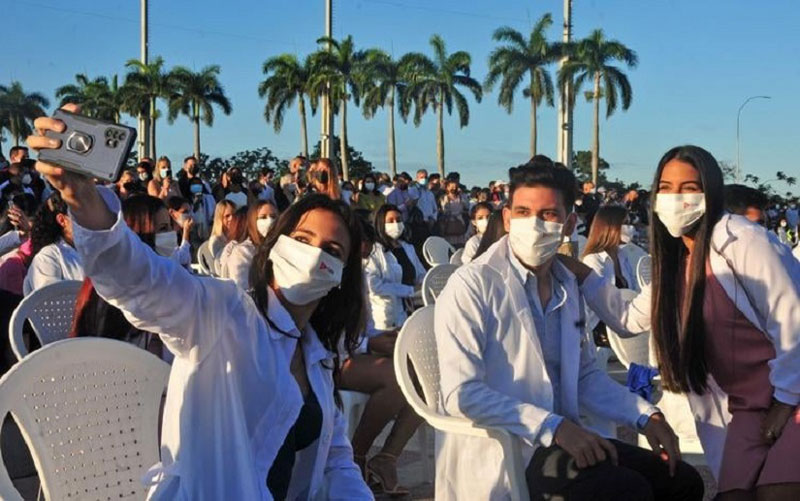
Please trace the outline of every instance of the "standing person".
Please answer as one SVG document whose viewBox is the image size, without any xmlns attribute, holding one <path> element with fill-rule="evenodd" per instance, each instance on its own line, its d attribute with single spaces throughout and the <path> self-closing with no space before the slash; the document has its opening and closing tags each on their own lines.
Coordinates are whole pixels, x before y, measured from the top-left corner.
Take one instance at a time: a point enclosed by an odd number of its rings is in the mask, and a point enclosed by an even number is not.
<svg viewBox="0 0 800 501">
<path fill-rule="evenodd" d="M 711 469 L 717 473 L 720 500 L 787 500 L 800 498 L 800 469 L 796 460 L 800 444 L 800 370 L 800 265 L 788 247 L 780 244 L 774 234 L 742 217 L 723 213 L 723 174 L 712 154 L 697 146 L 682 146 L 668 150 L 659 163 L 653 186 L 652 238 L 652 332 L 664 387 L 671 391 L 687 392 L 694 413 L 698 418 L 698 434 Z"/>
<path fill-rule="evenodd" d="M 153 179 L 153 173 L 152 175 L 153 168 L 151 163 L 143 161 L 140 161 L 136 167 L 137 178 L 140 186 L 141 192 L 145 193 L 149 193 L 150 184 Z"/>
<path fill-rule="evenodd" d="M 361 191 L 354 196 L 357 208 L 366 210 L 370 212 L 370 217 L 373 217 L 377 210 L 386 203 L 384 195 L 377 189 L 376 179 L 373 174 L 368 174 L 364 177 Z"/>
<path fill-rule="evenodd" d="M 473 260 L 488 226 L 489 220 L 492 213 L 492 206 L 487 202 L 478 202 L 470 211 L 470 219 L 476 233 L 466 242 L 462 256 L 462 263 L 467 264 Z"/>
<path fill-rule="evenodd" d="M 439 201 L 444 193 L 442 189 L 441 182 L 441 176 L 436 173 L 428 175 L 428 187 L 429 191 L 433 194 L 435 199 L 437 202 L 437 211 Z"/>
<path fill-rule="evenodd" d="M 171 261 L 159 257 L 122 223 L 115 195 L 55 166 L 38 163 L 37 168 L 63 193 L 75 218 L 81 255 L 86 258 L 88 274 L 101 298 L 111 298 L 134 326 L 157 333 L 175 357 L 165 405 L 161 462 L 148 472 L 151 499 L 312 499 L 322 496 L 344 499 L 374 499 L 352 459 L 352 451 L 346 436 L 346 420 L 336 405 L 333 381 L 338 372 L 333 355 L 341 345 L 352 352 L 363 326 L 363 278 L 361 274 L 361 238 L 357 222 L 344 205 L 321 196 L 306 198 L 288 210 L 259 250 L 253 266 L 254 291 L 252 298 L 230 281 L 195 277 Z M 63 123 L 51 118 L 39 118 L 35 129 L 64 131 Z M 44 137 L 29 137 L 30 146 L 46 147 L 50 141 Z"/>
<path fill-rule="evenodd" d="M 238 167 L 234 167 L 228 170 L 228 181 L 225 194 L 224 199 L 233 202 L 238 207 L 247 207 L 248 203 L 248 193 L 245 187 L 246 181 L 241 171 Z"/>
<path fill-rule="evenodd" d="M 200 168 L 197 159 L 193 156 L 184 157 L 182 168 L 177 177 L 179 188 L 183 197 L 187 199 L 191 199 L 190 185 L 192 180 L 200 177 Z M 211 192 L 211 187 L 204 182 L 205 191 L 210 194 Z"/>
<path fill-rule="evenodd" d="M 396 206 L 402 213 L 404 220 L 408 219 L 410 209 L 414 206 L 415 201 L 409 192 L 409 185 L 411 181 L 409 174 L 402 172 L 393 178 L 395 189 L 390 192 L 386 197 L 386 203 Z"/>
<path fill-rule="evenodd" d="M 168 157 L 163 156 L 158 159 L 153 174 L 153 178 L 148 186 L 148 194 L 164 200 L 174 196 L 181 196 L 181 191 L 178 184 L 173 180 L 172 175 L 171 163 Z"/>
<path fill-rule="evenodd" d="M 464 245 L 468 228 L 467 221 L 469 220 L 468 211 L 468 204 L 464 201 L 457 181 L 451 180 L 446 182 L 445 194 L 440 203 L 441 211 L 439 217 L 439 227 L 441 235 L 453 246 L 460 247 Z"/>
<path fill-rule="evenodd" d="M 218 265 L 223 250 L 232 237 L 232 222 L 236 209 L 236 205 L 232 202 L 228 200 L 223 200 L 217 203 L 214 214 L 214 219 L 209 240 L 209 250 L 212 256 L 215 268 L 213 271 L 218 276 L 220 272 Z"/>
<path fill-rule="evenodd" d="M 437 221 L 438 207 L 435 196 L 428 188 L 428 172 L 424 169 L 419 169 L 416 174 L 416 184 L 409 189 L 411 196 L 416 202 L 416 206 L 420 211 L 425 222 L 428 226 L 429 231 L 432 231 Z"/>
<path fill-rule="evenodd" d="M 508 233 L 478 259 L 456 271 L 435 303 L 435 321 L 441 384 L 441 404 L 447 414 L 465 417 L 478 425 L 501 427 L 518 438 L 526 468 L 526 478 L 531 499 L 665 500 L 702 500 L 704 483 L 697 472 L 681 460 L 676 437 L 658 409 L 614 381 L 595 365 L 595 347 L 584 331 L 581 312 L 583 296 L 607 323 L 622 331 L 640 332 L 646 296 L 627 305 L 623 317 L 616 317 L 621 295 L 594 273 L 579 286 L 577 278 L 556 257 L 559 244 L 573 232 L 574 175 L 566 168 L 554 166 L 548 158 L 538 155 L 530 163 L 511 170 L 510 200 L 502 215 Z M 499 469 L 502 451 L 496 443 L 453 434 L 446 435 L 437 458 L 437 499 L 491 499 L 509 496 L 507 481 Z M 607 440 L 583 426 L 581 416 L 588 414 L 636 428 L 646 436 L 655 453 L 615 440 Z"/>
<path fill-rule="evenodd" d="M 84 277 L 84 269 L 81 257 L 74 247 L 72 218 L 68 211 L 68 207 L 58 192 L 54 192 L 40 208 L 34 219 L 31 231 L 31 238 L 32 250 L 31 259 L 23 285 L 23 291 L 26 296 L 32 292 L 49 284 L 64 280 L 77 280 L 82 281 Z"/>
<path fill-rule="evenodd" d="M 258 195 L 259 200 L 262 200 L 271 202 L 273 206 L 278 206 L 275 197 L 275 191 L 271 183 L 274 175 L 274 170 L 270 168 L 266 167 L 260 170 L 258 182 L 261 184 L 261 189 Z"/>
<path fill-rule="evenodd" d="M 250 290 L 250 274 L 253 258 L 258 248 L 264 240 L 277 219 L 278 213 L 277 208 L 271 203 L 267 201 L 258 201 L 248 209 L 246 217 L 246 239 L 232 248 L 226 262 L 222 265 L 221 278 L 231 278 L 242 290 Z"/>
<path fill-rule="evenodd" d="M 299 185 L 304 175 L 304 171 L 308 165 L 308 160 L 302 156 L 296 156 L 289 163 L 289 172 L 280 178 L 280 187 L 283 191 L 286 198 L 291 205 L 302 188 Z"/>
</svg>

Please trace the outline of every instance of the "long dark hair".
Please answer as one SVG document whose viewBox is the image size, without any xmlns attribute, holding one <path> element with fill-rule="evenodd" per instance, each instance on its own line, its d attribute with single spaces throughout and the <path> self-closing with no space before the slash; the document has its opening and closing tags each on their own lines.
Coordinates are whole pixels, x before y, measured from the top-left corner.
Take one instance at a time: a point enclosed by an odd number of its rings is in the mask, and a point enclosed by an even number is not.
<svg viewBox="0 0 800 501">
<path fill-rule="evenodd" d="M 141 240 L 149 246 L 154 249 L 155 245 L 155 235 L 156 231 L 155 222 L 156 214 L 161 210 L 166 210 L 167 207 L 162 200 L 156 197 L 145 194 L 137 194 L 126 199 L 122 204 L 123 218 L 130 229 L 139 236 Z"/>
<path fill-rule="evenodd" d="M 402 215 L 402 213 L 397 206 L 390 204 L 383 204 L 376 212 L 374 218 L 374 225 L 377 235 L 377 242 L 381 244 L 387 251 L 393 248 L 392 242 L 395 241 L 387 235 L 385 228 L 385 222 L 387 214 L 392 211 L 396 211 Z M 406 231 L 396 241 L 405 240 Z"/>
<path fill-rule="evenodd" d="M 271 227 L 265 239 L 257 248 L 250 271 L 250 283 L 253 288 L 253 298 L 266 319 L 268 308 L 268 289 L 273 280 L 272 263 L 268 257 L 279 236 L 291 234 L 306 213 L 318 209 L 327 211 L 339 217 L 348 229 L 351 245 L 349 254 L 346 256 L 341 285 L 331 290 L 320 302 L 312 315 L 310 322 L 322 344 L 329 351 L 337 355 L 343 337 L 343 345 L 346 351 L 352 354 L 358 346 L 365 323 L 365 315 L 361 250 L 361 233 L 359 221 L 346 204 L 338 200 L 333 200 L 326 195 L 312 194 L 301 199 L 286 210 Z M 338 374 L 338 363 L 333 366 L 334 376 Z"/>
<path fill-rule="evenodd" d="M 628 210 L 624 207 L 611 205 L 603 205 L 596 213 L 593 219 L 591 227 L 582 257 L 606 251 L 615 247 L 619 247 L 621 240 L 621 226 L 623 225 L 628 214 Z"/>
<path fill-rule="evenodd" d="M 475 260 L 506 234 L 502 214 L 502 210 L 499 209 L 492 212 L 489 218 L 486 230 L 483 235 L 473 258 Z"/>
<path fill-rule="evenodd" d="M 60 214 L 67 216 L 68 210 L 67 204 L 61 198 L 60 192 L 54 191 L 40 207 L 36 213 L 32 224 L 30 240 L 31 238 L 32 252 L 28 259 L 32 260 L 35 255 L 43 248 L 48 245 L 58 242 L 64 235 L 64 228 L 58 223 L 57 216 Z"/>
<path fill-rule="evenodd" d="M 703 311 L 706 265 L 713 229 L 723 214 L 723 176 L 716 160 L 708 151 L 696 146 L 680 146 L 669 150 L 660 160 L 652 188 L 650 237 L 652 258 L 652 332 L 664 387 L 670 391 L 703 393 L 707 388 L 708 369 L 704 354 L 705 333 Z M 666 163 L 676 160 L 690 164 L 698 171 L 705 197 L 706 211 L 694 230 L 694 247 L 689 266 L 688 279 L 683 290 L 678 286 L 685 281 L 680 274 L 688 251 L 680 238 L 675 238 L 671 236 L 654 211 L 661 176 Z"/>
</svg>

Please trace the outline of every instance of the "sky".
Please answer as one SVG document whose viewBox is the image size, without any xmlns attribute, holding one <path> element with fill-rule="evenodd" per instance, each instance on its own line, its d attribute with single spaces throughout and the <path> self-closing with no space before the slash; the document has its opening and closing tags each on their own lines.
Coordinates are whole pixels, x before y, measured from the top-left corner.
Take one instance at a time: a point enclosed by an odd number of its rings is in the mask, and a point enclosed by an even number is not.
<svg viewBox="0 0 800 501">
<path fill-rule="evenodd" d="M 800 1 L 786 0 L 574 0 L 573 13 L 574 37 L 582 38 L 598 27 L 637 52 L 639 65 L 627 71 L 635 95 L 630 109 L 601 120 L 601 155 L 612 165 L 608 177 L 649 185 L 660 156 L 674 145 L 690 143 L 705 147 L 720 161 L 735 163 L 737 109 L 751 95 L 768 95 L 772 99 L 751 101 L 741 112 L 740 144 L 742 171 L 772 180 L 778 170 L 799 177 L 800 139 L 798 131 L 800 67 Z M 220 79 L 234 107 L 230 117 L 218 112 L 213 128 L 202 127 L 202 151 L 213 157 L 266 146 L 281 158 L 294 156 L 301 149 L 298 110 L 289 108 L 280 135 L 263 118 L 264 101 L 256 94 L 264 60 L 287 51 L 303 56 L 313 51 L 324 28 L 324 0 L 150 0 L 150 56 L 162 55 L 168 67 L 182 65 L 197 70 L 212 63 L 221 65 Z M 0 0 L 4 44 L 0 58 L 0 84 L 19 80 L 27 91 L 41 91 L 55 104 L 55 88 L 74 81 L 76 72 L 94 76 L 126 73 L 125 61 L 139 57 L 139 2 L 135 0 Z M 430 54 L 429 37 L 436 32 L 446 40 L 448 51 L 465 50 L 472 54 L 472 76 L 483 82 L 495 29 L 506 24 L 526 34 L 543 14 L 551 11 L 555 22 L 549 34 L 553 40 L 561 39 L 562 0 L 334 0 L 334 38 L 351 35 L 359 48 L 380 47 L 397 57 L 412 50 Z M 511 115 L 497 105 L 497 92 L 485 94 L 480 104 L 470 98 L 470 124 L 461 130 L 456 116 L 445 118 L 446 169 L 459 171 L 468 186 L 506 177 L 507 168 L 527 160 L 529 147 L 529 105 L 519 92 Z M 428 113 L 420 127 L 397 120 L 398 170 L 436 169 L 436 115 Z M 387 171 L 387 113 L 381 112 L 368 121 L 351 106 L 348 115 L 348 139 L 380 171 Z M 159 120 L 158 152 L 177 160 L 192 152 L 193 135 L 190 121 L 182 116 L 171 125 Z M 539 152 L 555 157 L 556 144 L 556 111 L 544 106 L 539 113 Z M 575 111 L 575 149 L 590 149 L 593 108 L 581 97 Z M 319 137 L 320 119 L 308 116 L 309 142 L 313 145 Z M 781 194 L 788 187 L 775 184 Z"/>
</svg>

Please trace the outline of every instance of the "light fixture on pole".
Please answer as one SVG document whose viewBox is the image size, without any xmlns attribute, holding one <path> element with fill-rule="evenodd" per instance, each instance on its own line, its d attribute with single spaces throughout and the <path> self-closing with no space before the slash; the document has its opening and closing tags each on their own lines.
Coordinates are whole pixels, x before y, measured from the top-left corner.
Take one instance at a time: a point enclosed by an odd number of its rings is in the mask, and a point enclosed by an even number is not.
<svg viewBox="0 0 800 501">
<path fill-rule="evenodd" d="M 751 101 L 755 99 L 771 99 L 771 96 L 758 95 L 749 97 L 742 103 L 738 110 L 737 115 L 736 141 L 737 147 L 736 175 L 736 182 L 739 183 L 741 182 L 741 177 L 742 169 L 741 171 L 740 148 L 740 116 L 743 108 Z"/>
</svg>

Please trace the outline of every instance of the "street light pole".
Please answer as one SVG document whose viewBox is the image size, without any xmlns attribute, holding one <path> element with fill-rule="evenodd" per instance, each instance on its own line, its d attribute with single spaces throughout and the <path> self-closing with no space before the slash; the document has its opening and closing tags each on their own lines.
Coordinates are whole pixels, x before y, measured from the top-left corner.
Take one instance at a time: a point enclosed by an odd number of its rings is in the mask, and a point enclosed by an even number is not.
<svg viewBox="0 0 800 501">
<path fill-rule="evenodd" d="M 140 60 L 143 65 L 148 65 L 148 0 L 140 0 Z M 140 160 L 149 154 L 149 139 L 148 128 L 149 122 L 147 118 L 142 115 L 140 110 L 138 118 L 138 159 Z"/>
<path fill-rule="evenodd" d="M 334 156 L 332 140 L 333 124 L 333 119 L 330 83 L 327 83 L 322 97 L 321 124 L 321 140 L 320 149 L 321 157 L 330 159 Z M 325 0 L 325 36 L 329 38 L 332 37 L 332 0 Z M 326 43 L 326 50 L 330 51 L 331 47 L 330 43 Z"/>
<path fill-rule="evenodd" d="M 741 105 L 738 110 L 737 115 L 736 142 L 737 151 L 736 174 L 736 182 L 739 183 L 741 182 L 741 177 L 742 169 L 741 171 L 740 148 L 740 116 L 743 108 L 751 101 L 755 99 L 771 99 L 771 96 L 758 95 L 756 96 L 752 96 L 746 99 Z"/>
<path fill-rule="evenodd" d="M 572 90 L 572 83 L 567 81 L 560 94 L 561 98 L 559 102 L 557 132 L 557 157 L 559 161 L 568 167 L 571 167 L 572 159 L 572 109 L 570 105 Z M 563 43 L 570 43 L 572 36 L 572 0 L 564 0 L 563 7 L 564 12 L 563 39 Z M 563 57 L 558 64 L 560 70 L 569 58 Z"/>
</svg>

